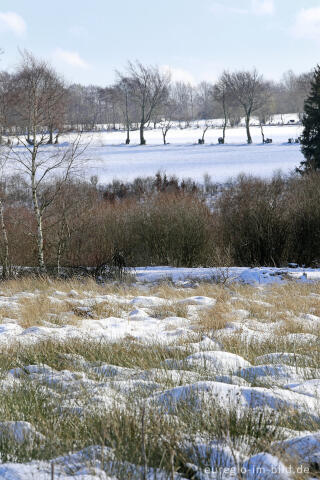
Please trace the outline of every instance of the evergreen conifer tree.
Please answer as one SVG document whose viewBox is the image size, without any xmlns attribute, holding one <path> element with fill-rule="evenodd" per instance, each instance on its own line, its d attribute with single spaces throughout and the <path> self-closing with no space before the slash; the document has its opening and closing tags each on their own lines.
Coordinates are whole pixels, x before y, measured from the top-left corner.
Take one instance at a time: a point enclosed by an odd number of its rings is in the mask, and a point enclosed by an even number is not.
<svg viewBox="0 0 320 480">
<path fill-rule="evenodd" d="M 305 102 L 304 110 L 305 110 L 302 122 L 304 128 L 303 133 L 301 138 L 302 150 L 305 160 L 301 162 L 299 167 L 295 170 L 302 174 L 320 170 L 320 66 L 318 65 L 315 70 L 313 79 L 311 83 L 311 88 L 310 93 Z"/>
</svg>

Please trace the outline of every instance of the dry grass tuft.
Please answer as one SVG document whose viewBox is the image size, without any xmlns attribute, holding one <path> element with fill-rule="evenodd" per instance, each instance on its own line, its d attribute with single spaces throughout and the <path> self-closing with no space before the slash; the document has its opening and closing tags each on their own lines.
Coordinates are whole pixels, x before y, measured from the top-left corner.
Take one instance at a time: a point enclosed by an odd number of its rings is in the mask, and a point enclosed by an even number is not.
<svg viewBox="0 0 320 480">
<path fill-rule="evenodd" d="M 130 307 L 130 305 L 126 304 L 119 304 L 115 302 L 107 301 L 103 301 L 105 302 L 96 302 L 92 304 L 91 309 L 92 313 L 99 318 L 118 317 L 122 317 L 124 312 L 125 312 L 129 311 Z"/>
<path fill-rule="evenodd" d="M 19 313 L 18 312 L 19 324 L 24 328 L 28 328 L 32 326 L 41 325 L 45 324 L 47 322 L 53 323 L 58 325 L 67 324 L 76 324 L 79 319 L 74 313 L 72 316 L 73 308 L 67 301 L 52 302 L 44 292 L 32 298 L 21 298 L 19 302 L 20 306 Z"/>
<path fill-rule="evenodd" d="M 200 310 L 198 316 L 198 320 L 196 324 L 196 330 L 204 333 L 208 333 L 214 330 L 219 330 L 225 328 L 226 324 L 230 321 L 230 315 L 232 310 L 232 306 L 230 304 L 218 301 L 215 305 L 207 309 Z"/>
<path fill-rule="evenodd" d="M 186 304 L 184 304 L 177 302 L 168 302 L 168 303 L 161 305 L 156 306 L 151 308 L 150 311 L 152 316 L 156 318 L 162 319 L 170 317 L 178 317 L 187 318 L 188 314 L 188 308 Z"/>
</svg>

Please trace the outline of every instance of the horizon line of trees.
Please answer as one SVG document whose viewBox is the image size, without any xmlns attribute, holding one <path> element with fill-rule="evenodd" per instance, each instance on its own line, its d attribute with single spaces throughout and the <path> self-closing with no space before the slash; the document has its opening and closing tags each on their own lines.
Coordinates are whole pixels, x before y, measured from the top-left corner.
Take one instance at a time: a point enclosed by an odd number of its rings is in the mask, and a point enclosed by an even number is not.
<svg viewBox="0 0 320 480">
<path fill-rule="evenodd" d="M 252 142 L 250 131 L 250 121 L 253 115 L 258 119 L 261 127 L 276 114 L 297 113 L 302 120 L 305 100 L 309 94 L 313 71 L 297 75 L 290 71 L 286 72 L 279 82 L 267 81 L 256 69 L 245 71 L 224 71 L 215 83 L 201 82 L 195 86 L 185 82 L 172 82 L 169 72 L 163 72 L 158 66 L 144 65 L 139 61 L 129 62 L 125 70 L 116 72 L 116 78 L 114 83 L 105 87 L 93 85 L 85 86 L 78 84 L 67 85 L 65 81 L 47 62 L 36 59 L 30 52 L 24 51 L 22 55 L 22 63 L 34 69 L 40 63 L 46 70 L 46 78 L 42 77 L 43 89 L 41 100 L 43 109 L 41 121 L 37 126 L 37 132 L 49 132 L 47 143 L 58 143 L 61 134 L 69 130 L 81 132 L 98 130 L 102 125 L 108 129 L 122 129 L 126 131 L 126 144 L 130 143 L 130 131 L 140 130 L 140 144 L 146 144 L 144 132 L 147 127 L 161 128 L 164 142 L 167 134 L 174 122 L 178 122 L 182 128 L 190 126 L 191 122 L 201 119 L 205 120 L 201 139 L 204 143 L 205 132 L 212 126 L 209 119 L 218 118 L 223 119 L 223 133 L 222 142 L 224 142 L 226 126 L 238 126 L 243 117 L 245 120 L 248 144 Z M 31 126 L 30 109 L 28 103 L 28 95 L 32 86 L 26 91 L 20 65 L 13 73 L 0 71 L 0 136 L 25 135 L 30 144 Z"/>
</svg>

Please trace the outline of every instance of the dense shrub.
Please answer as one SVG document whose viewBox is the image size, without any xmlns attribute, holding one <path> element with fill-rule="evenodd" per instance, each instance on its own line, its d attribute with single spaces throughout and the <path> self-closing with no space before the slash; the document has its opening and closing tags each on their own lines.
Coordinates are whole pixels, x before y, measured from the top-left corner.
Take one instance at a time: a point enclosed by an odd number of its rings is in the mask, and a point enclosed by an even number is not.
<svg viewBox="0 0 320 480">
<path fill-rule="evenodd" d="M 300 178 L 292 179 L 289 183 L 289 191 L 287 204 L 287 216 L 289 235 L 288 241 L 287 256 L 290 260 L 300 264 L 311 265 L 320 265 L 320 174 L 316 174 L 304 176 L 301 180 Z"/>
<path fill-rule="evenodd" d="M 47 265 L 92 266 L 111 261 L 114 251 L 122 252 L 128 265 L 136 266 L 153 265 L 193 266 L 232 265 L 248 266 L 261 265 L 281 266 L 291 262 L 308 265 L 320 264 L 320 174 L 286 177 L 276 176 L 269 181 L 243 175 L 225 185 L 209 189 L 198 185 L 195 189 L 192 182 L 182 182 L 158 176 L 154 179 L 139 179 L 131 184 L 126 184 L 127 194 L 120 198 L 119 194 L 111 196 L 105 194 L 106 189 L 98 186 L 96 182 L 70 181 L 61 191 L 44 217 L 45 253 Z M 26 185 L 18 178 L 12 178 L 8 181 L 5 202 L 5 221 L 9 236 L 11 264 L 36 265 L 35 235 L 36 227 Z M 46 185 L 43 194 L 44 198 L 52 186 Z"/>
<path fill-rule="evenodd" d="M 211 256 L 211 234 L 210 230 L 212 218 L 206 205 L 196 197 L 186 194 L 159 194 L 138 207 L 135 217 L 131 219 L 130 231 L 135 242 L 135 256 L 140 264 L 168 264 L 178 266 L 193 266 L 205 264 Z"/>
<path fill-rule="evenodd" d="M 229 246 L 234 263 L 240 265 L 278 265 L 285 261 L 287 254 L 286 250 L 288 234 L 288 224 L 286 220 L 286 182 L 280 177 L 276 177 L 269 182 L 251 177 L 240 176 L 238 179 L 223 189 L 217 201 L 214 215 L 216 223 L 217 239 L 217 244 Z"/>
</svg>

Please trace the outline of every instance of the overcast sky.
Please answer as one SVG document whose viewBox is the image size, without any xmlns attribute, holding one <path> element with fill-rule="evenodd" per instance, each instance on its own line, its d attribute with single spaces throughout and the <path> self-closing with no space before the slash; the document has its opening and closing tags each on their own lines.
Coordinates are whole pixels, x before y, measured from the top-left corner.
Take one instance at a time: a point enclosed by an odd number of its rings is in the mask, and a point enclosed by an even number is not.
<svg viewBox="0 0 320 480">
<path fill-rule="evenodd" d="M 202 80 L 214 80 L 223 69 L 239 69 L 256 67 L 268 78 L 279 79 L 284 71 L 291 69 L 297 72 L 311 70 L 320 60 L 320 0 L 107 0 L 56 0 L 50 3 L 39 0 L 0 0 L 0 46 L 5 50 L 0 63 L 2 68 L 13 69 L 19 61 L 19 49 L 29 49 L 37 56 L 48 59 L 69 82 L 105 85 L 113 82 L 115 69 L 122 70 L 128 60 L 138 59 L 146 64 L 156 64 L 165 69 L 170 67 L 174 79 L 195 83 Z"/>
</svg>

